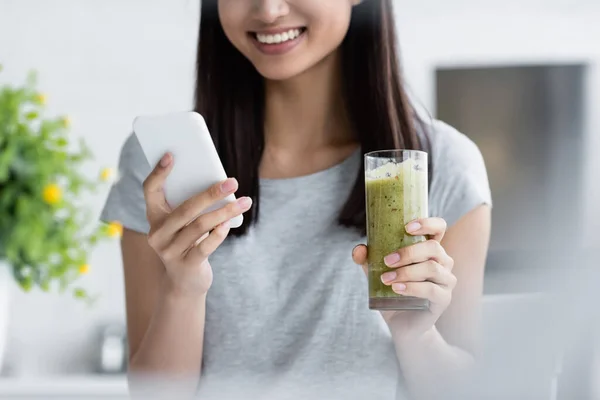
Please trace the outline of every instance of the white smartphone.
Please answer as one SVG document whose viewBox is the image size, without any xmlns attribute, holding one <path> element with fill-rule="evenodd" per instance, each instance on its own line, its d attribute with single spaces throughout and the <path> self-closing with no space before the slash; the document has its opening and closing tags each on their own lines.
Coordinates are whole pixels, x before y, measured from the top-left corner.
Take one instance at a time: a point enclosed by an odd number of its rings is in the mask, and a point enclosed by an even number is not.
<svg viewBox="0 0 600 400">
<path fill-rule="evenodd" d="M 197 194 L 206 190 L 211 186 L 226 179 L 227 176 L 203 117 L 195 112 L 178 112 L 169 114 L 135 117 L 133 124 L 133 130 L 151 167 L 155 167 L 165 153 L 169 152 L 173 155 L 174 165 L 165 182 L 164 189 L 166 200 L 171 207 L 175 208 L 188 199 Z M 219 209 L 229 203 L 236 201 L 236 197 L 232 194 L 203 211 L 199 215 Z M 230 220 L 230 227 L 236 228 L 242 225 L 244 216 L 240 215 Z"/>
</svg>

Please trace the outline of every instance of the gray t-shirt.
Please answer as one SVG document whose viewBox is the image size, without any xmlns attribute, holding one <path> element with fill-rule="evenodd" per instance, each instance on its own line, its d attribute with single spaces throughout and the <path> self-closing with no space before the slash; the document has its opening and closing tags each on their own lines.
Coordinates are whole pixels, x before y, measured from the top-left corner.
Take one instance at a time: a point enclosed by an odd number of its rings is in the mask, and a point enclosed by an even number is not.
<svg viewBox="0 0 600 400">
<path fill-rule="evenodd" d="M 214 282 L 207 299 L 203 369 L 200 386 L 200 398 L 245 399 L 392 399 L 402 390 L 401 377 L 390 333 L 379 313 L 368 309 L 366 279 L 361 268 L 353 263 L 350 253 L 355 245 L 367 241 L 357 231 L 337 225 L 337 216 L 351 190 L 362 161 L 361 152 L 357 151 L 350 157 L 332 168 L 306 176 L 288 179 L 261 179 L 260 221 L 242 238 L 229 237 L 210 258 L 214 273 Z M 429 127 L 432 149 L 430 155 L 434 169 L 430 192 L 430 215 L 444 217 L 450 226 L 479 204 L 492 204 L 484 161 L 478 147 L 464 135 L 442 122 L 433 121 Z M 112 188 L 101 216 L 103 221 L 119 220 L 126 228 L 145 233 L 149 232 L 141 183 L 151 170 L 133 133 L 122 148 L 119 166 L 121 178 Z"/>
</svg>

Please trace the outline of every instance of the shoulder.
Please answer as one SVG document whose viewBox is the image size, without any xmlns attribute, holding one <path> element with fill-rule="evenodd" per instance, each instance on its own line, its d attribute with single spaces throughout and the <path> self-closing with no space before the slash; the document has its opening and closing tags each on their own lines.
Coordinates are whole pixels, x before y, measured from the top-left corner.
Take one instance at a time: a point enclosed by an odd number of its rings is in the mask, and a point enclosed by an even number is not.
<svg viewBox="0 0 600 400">
<path fill-rule="evenodd" d="M 142 182 L 147 176 L 151 172 L 151 168 L 144 154 L 140 144 L 135 134 L 131 132 L 126 138 L 120 150 L 119 163 L 119 171 L 122 176 L 128 176 L 134 180 Z"/>
<path fill-rule="evenodd" d="M 424 127 L 429 138 L 431 147 L 430 151 L 431 161 L 434 167 L 450 167 L 450 172 L 462 169 L 485 169 L 484 159 L 480 150 L 476 143 L 465 134 L 443 121 L 433 119 L 424 123 Z"/>
<path fill-rule="evenodd" d="M 112 185 L 100 216 L 101 220 L 106 222 L 113 221 L 119 221 L 126 228 L 145 233 L 149 233 L 149 225 L 146 219 L 145 203 L 143 189 L 143 182 L 151 171 L 150 166 L 134 133 L 130 133 L 121 145 L 118 164 L 119 173 L 119 177 Z"/>
<path fill-rule="evenodd" d="M 481 204 L 491 205 L 491 195 L 486 166 L 483 155 L 476 143 L 465 134 L 448 124 L 439 120 L 431 119 L 423 122 L 422 129 L 426 135 L 429 143 L 430 165 L 432 171 L 430 201 L 432 216 L 439 216 L 445 218 L 450 226 L 472 209 Z"/>
</svg>

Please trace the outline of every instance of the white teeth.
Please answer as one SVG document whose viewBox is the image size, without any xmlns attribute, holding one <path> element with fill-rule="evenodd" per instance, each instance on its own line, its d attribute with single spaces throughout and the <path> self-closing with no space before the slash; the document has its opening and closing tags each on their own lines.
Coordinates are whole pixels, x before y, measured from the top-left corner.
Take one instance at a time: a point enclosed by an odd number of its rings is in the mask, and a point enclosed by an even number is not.
<svg viewBox="0 0 600 400">
<path fill-rule="evenodd" d="M 300 29 L 291 29 L 289 31 L 274 35 L 257 33 L 256 36 L 257 40 L 261 43 L 272 44 L 277 44 L 289 41 L 294 39 L 298 37 L 301 33 Z"/>
</svg>

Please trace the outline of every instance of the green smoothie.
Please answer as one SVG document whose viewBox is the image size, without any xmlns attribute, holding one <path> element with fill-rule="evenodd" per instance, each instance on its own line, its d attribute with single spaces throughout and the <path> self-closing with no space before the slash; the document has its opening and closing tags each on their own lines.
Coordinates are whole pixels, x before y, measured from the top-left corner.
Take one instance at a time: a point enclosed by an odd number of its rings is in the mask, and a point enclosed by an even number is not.
<svg viewBox="0 0 600 400">
<path fill-rule="evenodd" d="M 391 270 L 384 264 L 384 257 L 399 249 L 425 240 L 424 236 L 412 236 L 406 233 L 405 225 L 418 218 L 426 218 L 428 211 L 428 190 L 427 186 L 428 178 L 426 172 L 418 168 L 416 163 L 409 159 L 400 163 L 390 162 L 366 173 L 366 199 L 368 250 L 368 274 L 369 296 L 371 300 L 385 298 L 400 298 L 405 297 L 394 292 L 391 287 L 382 283 L 380 275 Z"/>
</svg>

